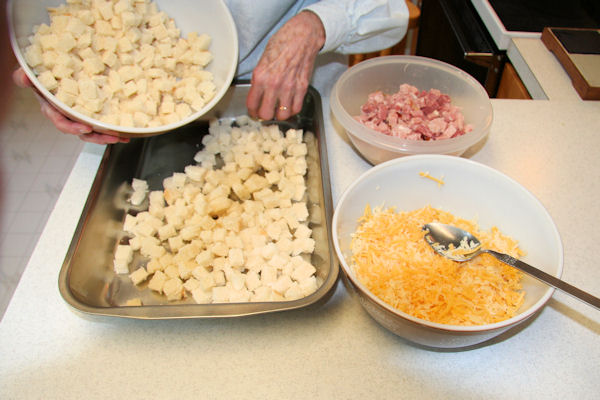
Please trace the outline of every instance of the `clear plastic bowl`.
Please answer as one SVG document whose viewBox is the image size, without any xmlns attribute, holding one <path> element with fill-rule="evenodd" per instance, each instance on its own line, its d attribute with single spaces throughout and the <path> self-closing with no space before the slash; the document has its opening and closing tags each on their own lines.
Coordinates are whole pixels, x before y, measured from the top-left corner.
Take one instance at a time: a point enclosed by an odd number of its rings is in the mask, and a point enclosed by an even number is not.
<svg viewBox="0 0 600 400">
<path fill-rule="evenodd" d="M 221 1 L 213 1 L 203 2 L 202 6 L 196 6 L 191 1 L 154 0 L 159 10 L 165 12 L 174 21 L 184 37 L 191 32 L 206 33 L 211 37 L 210 50 L 214 58 L 205 69 L 212 72 L 216 89 L 215 95 L 204 107 L 185 118 L 174 123 L 153 127 L 127 127 L 104 123 L 76 111 L 61 101 L 42 85 L 34 72 L 25 61 L 24 52 L 29 43 L 28 37 L 33 34 L 34 26 L 44 23 L 49 24 L 48 7 L 56 7 L 65 4 L 65 0 L 8 0 L 7 7 L 10 39 L 13 50 L 20 65 L 33 84 L 36 91 L 56 108 L 73 120 L 92 126 L 95 131 L 122 137 L 141 137 L 157 135 L 173 130 L 196 120 L 213 108 L 225 94 L 230 86 L 237 68 L 238 56 L 238 42 L 236 26 L 227 6 Z"/>
<path fill-rule="evenodd" d="M 462 155 L 466 150 L 486 137 L 489 132 L 493 118 L 492 106 L 487 92 L 472 76 L 455 67 L 440 61 L 418 56 L 385 56 L 368 60 L 355 65 L 342 74 L 333 89 L 330 98 L 330 105 L 333 115 L 346 131 L 356 149 L 373 165 L 401 156 L 420 154 L 429 154 Z M 361 106 L 367 101 L 368 94 L 378 90 L 388 94 L 397 92 L 399 87 L 403 83 L 415 86 L 420 90 L 437 89 L 451 97 L 452 104 L 460 107 L 466 122 L 472 126 L 473 130 L 459 137 L 434 141 L 420 141 L 403 139 L 386 135 L 371 129 L 352 118 L 359 115 Z"/>
</svg>

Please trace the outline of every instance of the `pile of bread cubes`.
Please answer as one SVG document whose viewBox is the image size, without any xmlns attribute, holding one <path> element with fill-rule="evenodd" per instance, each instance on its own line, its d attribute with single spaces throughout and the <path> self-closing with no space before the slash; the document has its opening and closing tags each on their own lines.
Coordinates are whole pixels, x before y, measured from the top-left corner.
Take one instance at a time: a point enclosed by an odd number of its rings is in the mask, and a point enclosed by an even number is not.
<svg viewBox="0 0 600 400">
<path fill-rule="evenodd" d="M 309 212 L 309 198 L 319 197 L 312 189 L 307 190 L 305 176 L 310 165 L 317 162 L 315 158 L 316 142 L 313 133 L 290 129 L 283 133 L 277 125 L 265 126 L 244 116 L 236 119 L 235 124 L 230 120 L 213 120 L 202 141 L 204 148 L 195 155 L 195 163 L 165 179 L 162 190 L 148 191 L 147 183 L 139 179 L 133 179 L 130 203 L 140 206 L 136 213 L 126 213 L 123 228 L 129 238 L 128 244 L 118 244 L 115 252 L 114 269 L 117 274 L 127 274 L 135 285 L 147 284 L 147 288 L 171 301 L 180 300 L 191 295 L 196 303 L 212 303 L 295 300 L 315 292 L 319 285 L 315 268 L 311 263 L 311 255 L 315 248 L 315 241 L 311 236 L 310 223 L 320 223 L 320 212 Z"/>
<path fill-rule="evenodd" d="M 156 127 L 178 122 L 199 110 L 214 97 L 216 90 L 212 73 L 204 69 L 213 57 L 209 49 L 211 38 L 205 34 L 190 33 L 183 38 L 173 19 L 148 0 L 66 0 L 66 4 L 48 10 L 51 23 L 36 26 L 24 54 L 25 60 L 35 73 L 40 83 L 67 106 L 84 115 L 108 124 L 126 127 Z"/>
</svg>

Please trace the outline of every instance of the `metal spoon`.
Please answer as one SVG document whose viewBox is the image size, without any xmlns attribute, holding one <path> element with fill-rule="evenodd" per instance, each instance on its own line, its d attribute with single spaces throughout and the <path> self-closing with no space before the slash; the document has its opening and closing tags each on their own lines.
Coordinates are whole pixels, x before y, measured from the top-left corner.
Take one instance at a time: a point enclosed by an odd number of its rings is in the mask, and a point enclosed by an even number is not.
<svg viewBox="0 0 600 400">
<path fill-rule="evenodd" d="M 428 231 L 424 237 L 428 244 L 439 254 L 452 260 L 460 262 L 467 261 L 482 253 L 487 253 L 493 256 L 502 262 L 516 268 L 553 287 L 559 289 L 572 296 L 600 310 L 600 299 L 532 266 L 512 257 L 508 255 L 491 250 L 482 248 L 479 240 L 469 232 L 454 226 L 440 223 L 430 223 L 423 226 L 423 230 Z"/>
</svg>

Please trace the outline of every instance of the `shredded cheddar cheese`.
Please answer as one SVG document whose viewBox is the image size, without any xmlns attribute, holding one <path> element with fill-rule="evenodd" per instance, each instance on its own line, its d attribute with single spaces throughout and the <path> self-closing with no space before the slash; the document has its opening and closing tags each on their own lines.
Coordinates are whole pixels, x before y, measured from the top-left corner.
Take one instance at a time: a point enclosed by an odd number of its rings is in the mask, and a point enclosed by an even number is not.
<svg viewBox="0 0 600 400">
<path fill-rule="evenodd" d="M 443 175 L 441 178 L 437 178 L 430 175 L 429 172 L 419 172 L 419 175 L 422 177 L 430 179 L 438 183 L 438 186 L 441 186 L 445 184 L 445 183 L 443 180 Z"/>
<path fill-rule="evenodd" d="M 397 212 L 392 208 L 384 209 L 380 207 L 372 209 L 367 205 L 363 215 L 359 220 L 359 226 L 352 239 L 353 268 L 359 280 L 375 295 L 397 309 L 416 317 L 437 323 L 457 325 L 479 325 L 497 322 L 513 317 L 525 299 L 521 284 L 522 273 L 487 254 L 483 254 L 467 262 L 459 263 L 436 254 L 423 238 L 425 233 L 422 229 L 423 225 L 430 222 L 439 222 L 454 225 L 474 233 L 485 248 L 492 248 L 518 258 L 524 254 L 515 240 L 504 235 L 495 227 L 487 231 L 480 231 L 475 222 L 458 218 L 449 213 L 429 206 L 409 212 Z"/>
</svg>

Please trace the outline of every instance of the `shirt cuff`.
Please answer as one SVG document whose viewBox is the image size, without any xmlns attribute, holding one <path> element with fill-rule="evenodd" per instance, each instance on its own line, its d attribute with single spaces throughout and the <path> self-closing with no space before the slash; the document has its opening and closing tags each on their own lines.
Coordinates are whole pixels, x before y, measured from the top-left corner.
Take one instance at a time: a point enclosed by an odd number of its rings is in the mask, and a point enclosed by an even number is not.
<svg viewBox="0 0 600 400">
<path fill-rule="evenodd" d="M 319 17 L 324 27 L 326 39 L 324 44 L 320 51 L 322 53 L 334 51 L 344 43 L 347 32 L 349 32 L 351 28 L 351 21 L 344 8 L 332 4 L 320 3 L 315 3 L 304 8 L 302 11 L 307 10 L 312 12 Z"/>
</svg>

